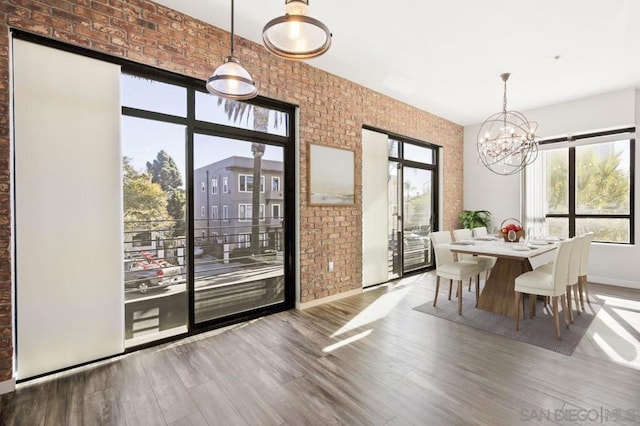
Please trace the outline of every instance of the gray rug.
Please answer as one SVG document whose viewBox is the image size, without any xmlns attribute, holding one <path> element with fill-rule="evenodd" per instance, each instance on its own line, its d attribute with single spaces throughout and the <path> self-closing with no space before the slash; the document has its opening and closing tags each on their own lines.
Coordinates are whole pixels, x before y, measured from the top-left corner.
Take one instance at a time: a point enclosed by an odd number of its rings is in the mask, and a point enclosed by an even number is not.
<svg viewBox="0 0 640 426">
<path fill-rule="evenodd" d="M 427 303 L 414 307 L 415 310 L 502 336 L 510 338 L 570 356 L 574 351 L 601 307 L 592 297 L 590 306 L 585 302 L 585 311 L 578 315 L 573 307 L 574 321 L 567 330 L 561 311 L 560 315 L 561 340 L 557 340 L 553 323 L 550 305 L 545 309 L 541 300 L 537 300 L 536 315 L 533 319 L 529 319 L 529 301 L 525 298 L 525 308 L 524 319 L 520 319 L 519 332 L 515 331 L 513 318 L 475 308 L 475 292 L 468 292 L 466 287 L 463 292 L 463 307 L 461 316 L 457 314 L 457 304 L 454 285 L 454 293 L 450 302 L 445 291 L 439 294 L 437 307 L 433 307 L 433 297 Z"/>
</svg>

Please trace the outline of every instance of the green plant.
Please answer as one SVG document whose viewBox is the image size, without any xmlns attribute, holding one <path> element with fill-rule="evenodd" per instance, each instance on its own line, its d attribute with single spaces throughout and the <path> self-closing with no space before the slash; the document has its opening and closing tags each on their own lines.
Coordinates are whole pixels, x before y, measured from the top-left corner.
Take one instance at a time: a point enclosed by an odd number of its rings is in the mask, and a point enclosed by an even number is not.
<svg viewBox="0 0 640 426">
<path fill-rule="evenodd" d="M 461 224 L 463 228 L 470 229 L 478 227 L 488 227 L 491 222 L 491 213 L 486 210 L 463 210 L 459 215 L 459 219 Z"/>
</svg>

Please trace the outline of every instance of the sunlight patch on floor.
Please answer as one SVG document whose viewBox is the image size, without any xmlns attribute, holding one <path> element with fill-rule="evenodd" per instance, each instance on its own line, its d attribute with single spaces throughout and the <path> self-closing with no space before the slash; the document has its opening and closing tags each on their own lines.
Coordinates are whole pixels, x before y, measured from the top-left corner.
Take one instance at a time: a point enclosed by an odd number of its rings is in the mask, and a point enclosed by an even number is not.
<svg viewBox="0 0 640 426">
<path fill-rule="evenodd" d="M 380 297 L 334 333 L 331 337 L 335 337 L 345 333 L 376 321 L 387 316 L 404 297 L 408 294 L 410 287 L 404 287 L 385 294 Z"/>
<path fill-rule="evenodd" d="M 640 341 L 636 336 L 640 335 L 640 302 L 605 296 L 598 296 L 606 302 L 594 321 L 588 332 L 599 349 L 604 352 L 611 361 L 636 369 L 640 369 Z"/>
<path fill-rule="evenodd" d="M 357 334 L 348 338 L 342 340 L 326 347 L 323 350 L 323 352 L 328 353 L 359 340 L 364 338 L 368 336 L 373 330 L 370 329 L 363 332 Z"/>
</svg>

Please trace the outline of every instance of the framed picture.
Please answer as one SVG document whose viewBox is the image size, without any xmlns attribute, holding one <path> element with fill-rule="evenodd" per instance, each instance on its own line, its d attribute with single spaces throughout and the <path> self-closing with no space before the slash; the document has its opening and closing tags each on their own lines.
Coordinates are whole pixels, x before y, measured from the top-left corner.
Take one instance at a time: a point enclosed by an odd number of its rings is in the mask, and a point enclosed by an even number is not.
<svg viewBox="0 0 640 426">
<path fill-rule="evenodd" d="M 308 177 L 309 181 L 309 205 L 353 205 L 355 201 L 355 153 L 351 150 L 314 144 L 310 144 L 308 153 L 309 165 Z"/>
</svg>

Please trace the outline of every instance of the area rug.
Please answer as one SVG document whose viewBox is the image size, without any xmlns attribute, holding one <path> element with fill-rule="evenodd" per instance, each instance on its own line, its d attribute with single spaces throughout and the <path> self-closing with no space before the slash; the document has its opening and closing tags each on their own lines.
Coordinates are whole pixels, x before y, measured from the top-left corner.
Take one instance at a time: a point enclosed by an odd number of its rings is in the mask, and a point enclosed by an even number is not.
<svg viewBox="0 0 640 426">
<path fill-rule="evenodd" d="M 545 308 L 542 300 L 537 300 L 536 315 L 533 319 L 529 319 L 529 301 L 525 299 L 525 309 L 524 318 L 520 320 L 519 331 L 515 331 L 513 318 L 475 308 L 475 292 L 469 292 L 464 289 L 463 294 L 463 315 L 458 315 L 454 291 L 451 301 L 447 299 L 446 293 L 439 294 L 437 307 L 433 307 L 433 299 L 414 308 L 415 310 L 502 336 L 506 337 L 570 356 L 574 351 L 600 309 L 601 305 L 591 298 L 591 304 L 584 303 L 586 311 L 579 315 L 574 311 L 574 321 L 567 330 L 561 311 L 560 315 L 561 341 L 556 338 L 551 311 L 551 305 Z"/>
</svg>

